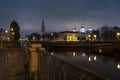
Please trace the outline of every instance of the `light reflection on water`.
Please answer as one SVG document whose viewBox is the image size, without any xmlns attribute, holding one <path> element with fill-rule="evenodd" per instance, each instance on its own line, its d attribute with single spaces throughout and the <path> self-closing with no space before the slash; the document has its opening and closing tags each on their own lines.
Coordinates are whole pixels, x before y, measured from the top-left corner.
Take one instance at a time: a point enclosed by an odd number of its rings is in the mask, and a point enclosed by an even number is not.
<svg viewBox="0 0 120 80">
<path fill-rule="evenodd" d="M 90 50 L 82 51 L 69 51 L 71 50 L 67 51 L 55 51 L 55 55 L 56 55 L 60 58 L 76 64 L 83 67 L 95 72 L 100 74 L 111 79 L 112 80 L 120 80 L 120 56 L 119 52 L 115 52 L 115 50 L 107 49 L 96 49 L 98 50 L 93 51 L 95 50 L 91 51 L 93 50 L 89 51 Z"/>
<path fill-rule="evenodd" d="M 117 68 L 120 69 L 120 64 L 117 64 Z"/>
</svg>

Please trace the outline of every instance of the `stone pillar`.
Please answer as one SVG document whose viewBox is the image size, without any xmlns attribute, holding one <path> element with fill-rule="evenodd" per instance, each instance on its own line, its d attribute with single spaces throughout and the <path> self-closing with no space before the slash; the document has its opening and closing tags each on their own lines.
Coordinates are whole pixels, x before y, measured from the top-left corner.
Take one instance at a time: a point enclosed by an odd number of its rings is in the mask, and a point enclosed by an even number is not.
<svg viewBox="0 0 120 80">
<path fill-rule="evenodd" d="M 46 50 L 44 48 L 43 49 L 41 44 L 31 44 L 31 47 L 29 49 L 30 59 L 29 57 L 30 70 L 30 78 L 32 78 L 32 80 L 38 80 L 38 76 L 37 76 L 39 69 L 38 70 L 39 67 L 39 63 L 38 65 L 39 61 L 39 59 L 38 55 L 39 57 L 38 53 L 39 55 L 38 50 L 42 51 Z"/>
<path fill-rule="evenodd" d="M 30 54 L 30 63 L 29 61 L 30 65 L 30 77 L 34 79 L 35 80 L 37 80 L 37 76 L 38 62 L 38 54 L 36 48 L 29 48 Z"/>
</svg>

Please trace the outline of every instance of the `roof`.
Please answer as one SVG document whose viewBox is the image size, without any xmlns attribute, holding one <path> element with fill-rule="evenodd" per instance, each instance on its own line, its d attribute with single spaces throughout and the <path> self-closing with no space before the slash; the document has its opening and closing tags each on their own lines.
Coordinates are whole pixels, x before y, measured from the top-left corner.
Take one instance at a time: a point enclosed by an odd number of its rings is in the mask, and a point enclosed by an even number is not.
<svg viewBox="0 0 120 80">
<path fill-rule="evenodd" d="M 67 31 L 62 31 L 60 32 L 58 33 L 79 33 L 79 32 Z"/>
</svg>

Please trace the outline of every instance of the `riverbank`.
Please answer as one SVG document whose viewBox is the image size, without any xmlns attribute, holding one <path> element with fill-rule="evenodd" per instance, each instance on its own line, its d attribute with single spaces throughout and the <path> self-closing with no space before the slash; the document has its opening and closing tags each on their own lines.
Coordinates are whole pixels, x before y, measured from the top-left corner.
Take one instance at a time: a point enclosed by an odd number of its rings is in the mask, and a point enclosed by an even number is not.
<svg viewBox="0 0 120 80">
<path fill-rule="evenodd" d="M 109 46 L 113 47 L 120 46 L 117 42 L 103 42 L 105 43 L 101 42 L 73 42 L 59 41 L 42 41 L 44 42 L 39 42 L 41 43 L 43 47 L 48 48 L 52 48 L 50 47 L 57 48 L 91 48 L 104 47 L 111 47 Z"/>
</svg>

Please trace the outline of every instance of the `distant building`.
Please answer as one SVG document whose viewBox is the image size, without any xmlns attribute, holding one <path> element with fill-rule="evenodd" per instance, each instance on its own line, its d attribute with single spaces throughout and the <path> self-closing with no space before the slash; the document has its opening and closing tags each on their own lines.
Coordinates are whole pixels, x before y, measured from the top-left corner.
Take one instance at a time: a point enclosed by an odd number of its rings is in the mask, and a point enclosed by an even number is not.
<svg viewBox="0 0 120 80">
<path fill-rule="evenodd" d="M 42 19 L 41 31 L 41 34 L 45 34 L 47 32 L 45 30 L 44 19 Z"/>
<path fill-rule="evenodd" d="M 73 32 L 77 32 L 77 30 L 74 26 L 73 31 Z"/>
<path fill-rule="evenodd" d="M 2 40 L 4 29 L 0 28 L 0 40 Z"/>
<path fill-rule="evenodd" d="M 80 33 L 80 32 L 67 31 L 63 31 L 58 33 L 59 35 L 59 37 L 55 40 L 58 41 L 77 41 L 86 40 L 87 35 L 85 34 Z"/>
<path fill-rule="evenodd" d="M 81 26 L 80 29 L 80 33 L 86 33 L 85 30 L 84 26 Z"/>
<path fill-rule="evenodd" d="M 0 28 L 0 41 L 10 41 L 10 36 L 9 31 L 5 30 Z"/>
<path fill-rule="evenodd" d="M 88 31 L 87 29 L 87 33 L 93 33 L 93 29 L 92 26 L 89 26 Z"/>
</svg>

